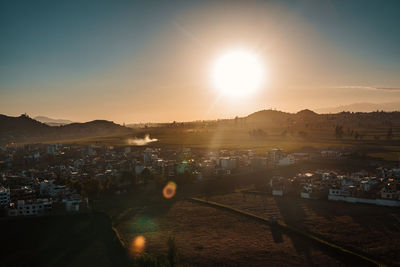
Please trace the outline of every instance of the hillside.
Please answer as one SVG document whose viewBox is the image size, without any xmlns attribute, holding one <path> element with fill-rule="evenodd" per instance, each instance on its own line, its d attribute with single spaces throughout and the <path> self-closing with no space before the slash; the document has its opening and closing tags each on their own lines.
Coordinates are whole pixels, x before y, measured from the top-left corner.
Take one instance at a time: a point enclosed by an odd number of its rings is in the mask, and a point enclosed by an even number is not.
<svg viewBox="0 0 400 267">
<path fill-rule="evenodd" d="M 273 110 L 264 110 L 253 113 L 245 117 L 240 119 L 249 126 L 254 127 L 272 126 L 277 127 L 289 127 L 295 125 L 300 125 L 302 124 L 307 127 L 312 126 L 320 128 L 327 126 L 341 125 L 354 128 L 354 126 L 359 126 L 369 128 L 386 126 L 387 128 L 400 122 L 400 112 L 395 111 L 391 112 L 376 111 L 374 112 L 343 112 L 331 114 L 319 114 L 307 109 L 294 113 L 290 113 Z"/>
<path fill-rule="evenodd" d="M 25 115 L 22 115 L 18 117 L 9 117 L 11 116 L 0 115 L 0 143 L 17 142 L 36 142 L 53 140 L 57 140 L 81 138 L 85 138 L 99 136 L 105 136 L 127 134 L 131 132 L 129 128 L 116 124 L 110 121 L 103 120 L 99 120 L 83 123 L 75 123 L 59 126 L 50 126 L 33 119 Z"/>
</svg>

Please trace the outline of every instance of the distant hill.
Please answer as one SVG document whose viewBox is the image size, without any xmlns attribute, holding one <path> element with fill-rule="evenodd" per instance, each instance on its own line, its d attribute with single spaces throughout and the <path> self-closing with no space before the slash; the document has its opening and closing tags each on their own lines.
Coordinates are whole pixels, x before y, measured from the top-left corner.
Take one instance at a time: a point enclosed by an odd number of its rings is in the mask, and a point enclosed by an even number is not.
<svg viewBox="0 0 400 267">
<path fill-rule="evenodd" d="M 245 118 L 248 123 L 256 124 L 261 123 L 263 124 L 268 123 L 277 123 L 279 124 L 283 122 L 297 120 L 301 121 L 306 120 L 313 120 L 320 116 L 320 115 L 310 110 L 306 109 L 295 113 L 290 113 L 274 110 L 264 110 L 253 113 L 249 115 Z"/>
<path fill-rule="evenodd" d="M 303 110 L 297 113 L 290 113 L 273 110 L 263 110 L 251 114 L 246 117 L 240 118 L 239 119 L 242 123 L 242 127 L 255 128 L 276 127 L 280 128 L 296 126 L 300 126 L 302 125 L 306 127 L 310 126 L 319 128 L 324 127 L 334 127 L 331 125 L 345 125 L 350 128 L 355 126 L 360 127 L 365 127 L 370 129 L 376 127 L 389 127 L 392 125 L 398 125 L 400 122 L 400 112 L 385 112 L 381 111 L 367 112 L 344 112 L 324 114 L 319 114 L 309 110 Z M 234 121 L 232 120 L 231 124 L 234 125 Z M 229 124 L 227 121 L 225 124 Z"/>
<path fill-rule="evenodd" d="M 382 110 L 387 112 L 394 111 L 400 111 L 400 102 L 390 102 L 386 103 L 357 103 L 335 107 L 322 108 L 315 110 L 319 113 L 336 113 L 344 111 L 355 112 L 373 112 L 378 110 Z"/>
<path fill-rule="evenodd" d="M 131 133 L 131 129 L 109 121 L 103 120 L 99 120 L 83 123 L 72 123 L 60 126 L 50 126 L 24 115 L 17 117 L 12 117 L 4 115 L 0 115 L 0 143 L 7 143 L 11 141 L 18 142 L 35 142 L 57 140 L 82 138 L 100 136 L 107 136 Z"/>
<path fill-rule="evenodd" d="M 55 119 L 44 116 L 38 116 L 34 117 L 34 119 L 40 122 L 47 124 L 51 126 L 58 126 L 73 123 L 73 121 L 64 119 Z"/>
</svg>

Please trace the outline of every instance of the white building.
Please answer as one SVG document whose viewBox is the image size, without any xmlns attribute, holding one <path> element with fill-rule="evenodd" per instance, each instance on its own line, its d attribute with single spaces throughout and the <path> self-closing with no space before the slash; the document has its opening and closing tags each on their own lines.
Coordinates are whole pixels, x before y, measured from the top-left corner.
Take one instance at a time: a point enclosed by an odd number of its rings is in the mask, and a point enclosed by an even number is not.
<svg viewBox="0 0 400 267">
<path fill-rule="evenodd" d="M 330 188 L 329 191 L 329 196 L 348 196 L 350 195 L 348 190 L 344 190 L 339 188 Z"/>
<path fill-rule="evenodd" d="M 323 150 L 325 151 L 321 151 L 321 157 L 327 159 L 338 159 L 340 156 L 340 152 L 336 151 L 328 150 Z"/>
<path fill-rule="evenodd" d="M 289 155 L 285 157 L 280 159 L 277 164 L 279 165 L 277 166 L 287 166 L 295 164 L 295 160 L 293 156 Z"/>
<path fill-rule="evenodd" d="M 51 211 L 52 207 L 52 201 L 51 201 L 47 199 L 37 199 L 36 201 L 32 201 L 18 200 L 17 205 L 17 215 L 20 216 L 32 216 L 45 215 L 49 213 Z"/>
<path fill-rule="evenodd" d="M 360 184 L 360 188 L 364 191 L 366 192 L 370 190 L 371 188 L 371 183 L 369 181 L 363 180 L 365 181 L 361 181 Z"/>
<path fill-rule="evenodd" d="M 227 157 L 223 157 L 221 158 L 220 159 L 220 164 L 221 168 L 227 170 L 231 170 L 236 169 L 237 165 L 237 162 L 235 158 Z"/>
<path fill-rule="evenodd" d="M 279 160 L 284 157 L 283 151 L 280 149 L 273 149 L 267 152 L 268 159 L 271 163 L 275 164 L 278 163 Z"/>
<path fill-rule="evenodd" d="M 53 144 L 49 145 L 46 147 L 46 153 L 48 154 L 55 155 L 56 153 L 56 146 Z"/>
<path fill-rule="evenodd" d="M 64 185 L 58 185 L 53 182 L 55 181 L 51 181 L 45 180 L 44 181 L 40 183 L 40 194 L 43 195 L 48 195 L 52 197 L 55 197 L 60 196 L 66 194 L 67 190 L 67 187 Z"/>
<path fill-rule="evenodd" d="M 273 189 L 272 191 L 272 195 L 275 196 L 283 196 L 283 190 L 281 189 Z"/>
<path fill-rule="evenodd" d="M 87 208 L 88 206 L 88 198 L 82 199 L 82 197 L 78 194 L 73 194 L 70 198 L 64 199 L 61 201 L 65 204 L 65 208 L 67 212 L 80 212 L 83 208 Z"/>
<path fill-rule="evenodd" d="M 10 189 L 2 186 L 0 188 L 0 207 L 8 207 L 10 203 Z"/>
</svg>

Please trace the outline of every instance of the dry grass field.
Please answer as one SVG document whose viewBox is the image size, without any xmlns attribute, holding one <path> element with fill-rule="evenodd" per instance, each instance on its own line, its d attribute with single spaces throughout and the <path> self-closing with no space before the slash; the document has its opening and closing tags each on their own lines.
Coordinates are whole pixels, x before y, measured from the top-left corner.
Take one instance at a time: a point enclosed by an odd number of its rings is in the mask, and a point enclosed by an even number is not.
<svg viewBox="0 0 400 267">
<path fill-rule="evenodd" d="M 130 242 L 137 236 L 141 235 L 145 237 L 146 242 L 145 251 L 152 254 L 161 254 L 167 251 L 166 243 L 169 236 L 175 237 L 182 264 L 194 266 L 309 266 L 315 265 L 343 266 L 351 260 L 347 258 L 302 238 L 288 235 L 259 222 L 210 207 L 203 206 L 186 201 L 177 201 L 164 210 L 154 207 L 145 208 L 122 221 L 118 226 L 122 238 Z"/>
<path fill-rule="evenodd" d="M 234 193 L 225 195 L 211 197 L 209 200 L 217 202 L 254 213 L 263 217 L 276 216 L 280 218 L 286 223 L 297 228 L 317 235 L 344 247 L 363 252 L 381 260 L 387 262 L 400 265 L 400 257 L 398 243 L 400 236 L 400 210 L 397 208 L 392 208 L 375 206 L 316 200 L 308 200 L 297 198 L 275 198 L 268 196 L 264 196 L 248 195 L 245 199 L 241 193 Z"/>
</svg>

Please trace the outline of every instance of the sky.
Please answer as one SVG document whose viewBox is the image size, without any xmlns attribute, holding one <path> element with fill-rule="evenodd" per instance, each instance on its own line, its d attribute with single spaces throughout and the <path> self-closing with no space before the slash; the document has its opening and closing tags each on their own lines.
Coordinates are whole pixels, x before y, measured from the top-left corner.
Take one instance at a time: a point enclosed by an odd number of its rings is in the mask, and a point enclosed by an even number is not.
<svg viewBox="0 0 400 267">
<path fill-rule="evenodd" d="M 39 1 L 6 0 L 0 2 L 0 114 L 15 116 L 25 113 L 33 117 L 40 115 L 83 122 L 98 119 L 106 119 L 121 123 L 183 121 L 201 120 L 244 116 L 256 111 L 271 108 L 295 113 L 303 108 L 316 109 L 365 102 L 375 103 L 400 102 L 400 1 L 343 0 L 257 1 L 101 1 Z M 237 98 L 221 95 L 212 82 L 212 69 L 217 58 L 233 49 L 241 49 L 255 53 L 265 69 L 266 81 L 255 93 Z"/>
</svg>

